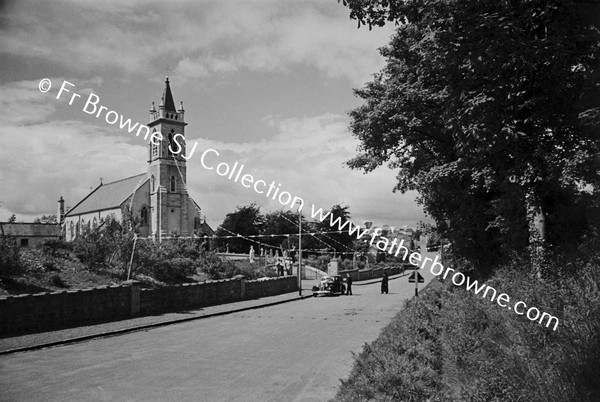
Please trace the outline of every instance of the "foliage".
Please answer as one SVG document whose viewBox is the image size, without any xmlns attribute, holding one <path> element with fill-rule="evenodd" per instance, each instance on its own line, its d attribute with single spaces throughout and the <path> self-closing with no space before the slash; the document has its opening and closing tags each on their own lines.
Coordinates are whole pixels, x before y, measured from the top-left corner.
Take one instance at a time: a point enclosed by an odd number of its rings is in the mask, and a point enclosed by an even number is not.
<svg viewBox="0 0 600 402">
<path fill-rule="evenodd" d="M 532 241 L 556 245 L 582 236 L 590 222 L 580 218 L 567 234 L 560 229 L 563 215 L 589 217 L 585 204 L 577 202 L 586 183 L 598 188 L 599 144 L 594 134 L 600 110 L 595 102 L 599 94 L 600 70 L 596 61 L 600 55 L 600 33 L 580 21 L 573 2 L 554 0 L 480 2 L 475 0 L 375 1 L 343 0 L 360 24 L 381 25 L 388 21 L 401 23 L 389 45 L 381 50 L 387 62 L 382 72 L 356 93 L 365 103 L 351 112 L 351 130 L 361 142 L 358 156 L 349 162 L 350 166 L 368 172 L 385 163 L 398 172 L 397 191 L 419 190 L 419 201 L 452 241 L 458 254 L 475 262 L 482 268 L 501 264 L 511 252 L 526 250 Z M 450 222 L 451 232 L 447 230 L 446 220 Z M 548 235 L 543 238 L 541 226 Z"/>
<path fill-rule="evenodd" d="M 63 280 L 59 274 L 55 274 L 51 276 L 50 281 L 52 284 L 53 285 L 59 288 L 67 288 L 69 287 L 67 283 Z"/>
<path fill-rule="evenodd" d="M 40 217 L 34 219 L 33 223 L 52 224 L 57 224 L 57 218 L 56 214 L 52 214 L 50 215 L 43 215 Z"/>
<path fill-rule="evenodd" d="M 108 216 L 101 227 L 88 230 L 76 238 L 73 242 L 73 250 L 75 254 L 80 261 L 85 264 L 91 269 L 97 268 L 106 264 L 110 263 L 110 259 L 113 255 L 117 246 L 122 244 L 122 240 L 124 235 L 124 231 L 123 227 L 119 222 Z"/>
<path fill-rule="evenodd" d="M 351 215 L 349 211 L 349 206 L 342 206 L 338 204 L 331 207 L 329 218 L 315 224 L 318 232 L 331 232 L 339 230 L 339 224 L 337 223 L 331 226 L 331 222 L 336 222 L 337 218 L 342 225 L 351 219 Z M 352 249 L 355 238 L 348 233 L 348 226 L 345 226 L 341 233 L 332 233 L 316 236 L 324 243 L 334 250 L 339 253 L 348 251 Z"/>
<path fill-rule="evenodd" d="M 43 253 L 47 255 L 53 256 L 57 256 L 61 250 L 73 250 L 73 244 L 62 239 L 49 239 L 44 242 L 41 247 Z"/>
<path fill-rule="evenodd" d="M 16 223 L 16 219 L 17 219 L 15 214 L 12 214 L 9 218 L 8 223 Z"/>
<path fill-rule="evenodd" d="M 229 245 L 229 252 L 240 253 L 248 253 L 251 246 L 255 248 L 255 252 L 259 252 L 257 244 L 239 237 L 229 238 L 218 238 L 222 236 L 233 236 L 237 234 L 242 236 L 261 235 L 266 235 L 266 237 L 261 237 L 260 242 L 275 247 L 290 250 L 298 247 L 298 213 L 288 210 L 267 213 L 264 217 L 260 212 L 260 208 L 254 204 L 238 207 L 235 212 L 227 214 L 223 223 L 216 233 L 217 237 L 216 243 L 220 251 L 225 251 Z M 341 233 L 328 233 L 338 230 L 338 225 L 331 226 L 329 217 L 322 222 L 307 221 L 302 215 L 302 250 L 326 250 L 338 252 L 347 252 L 353 248 L 356 243 L 360 249 L 364 247 L 363 242 L 358 243 L 354 242 L 355 238 L 346 232 L 349 226 L 345 226 Z M 351 218 L 348 206 L 333 205 L 330 212 L 334 221 L 339 217 L 342 225 Z M 313 235 L 305 234 L 315 232 L 328 232 L 327 234 Z M 290 236 L 275 236 L 287 233 Z"/>
<path fill-rule="evenodd" d="M 257 264 L 244 260 L 234 261 L 227 260 L 223 261 L 219 260 L 218 262 L 213 260 L 213 263 L 208 265 L 208 269 L 205 272 L 214 280 L 230 278 L 239 275 L 243 275 L 246 279 L 251 280 L 263 276 Z"/>
<path fill-rule="evenodd" d="M 220 238 L 220 236 L 229 236 L 237 234 L 244 236 L 259 234 L 264 224 L 264 217 L 260 212 L 260 208 L 255 203 L 245 206 L 238 206 L 236 211 L 227 214 L 221 226 L 216 232 L 217 238 L 216 242 L 219 249 L 225 250 L 229 245 L 229 251 L 235 253 L 248 253 L 251 246 L 255 246 L 255 244 L 243 238 Z"/>
<path fill-rule="evenodd" d="M 20 249 L 15 240 L 4 237 L 0 237 L 0 279 L 4 280 L 21 274 L 25 269 L 24 265 L 21 259 L 21 254 Z"/>
<path fill-rule="evenodd" d="M 199 260 L 203 259 L 205 251 L 202 248 L 201 239 L 178 239 L 171 241 L 166 241 L 159 243 L 145 239 L 137 239 L 136 244 L 131 271 L 131 275 L 140 274 L 146 275 L 167 283 L 180 282 L 197 273 L 200 266 Z M 124 268 L 128 266 L 133 246 L 133 235 L 128 235 L 123 245 L 123 251 L 119 254 L 126 258 L 122 260 Z"/>
<path fill-rule="evenodd" d="M 578 274 L 541 282 L 531 282 L 522 260 L 517 260 L 499 271 L 487 284 L 510 295 L 512 301 L 524 300 L 527 304 L 557 316 L 561 322 L 556 331 L 527 319 L 454 285 L 444 285 L 435 281 L 422 293 L 418 304 L 411 300 L 371 345 L 366 344 L 356 360 L 349 378 L 342 383 L 335 400 L 394 400 L 417 401 L 423 400 L 498 401 L 596 401 L 600 399 L 600 385 L 597 380 L 600 373 L 600 270 L 598 264 L 600 254 L 596 251 L 594 255 L 578 262 L 583 268 Z"/>
</svg>

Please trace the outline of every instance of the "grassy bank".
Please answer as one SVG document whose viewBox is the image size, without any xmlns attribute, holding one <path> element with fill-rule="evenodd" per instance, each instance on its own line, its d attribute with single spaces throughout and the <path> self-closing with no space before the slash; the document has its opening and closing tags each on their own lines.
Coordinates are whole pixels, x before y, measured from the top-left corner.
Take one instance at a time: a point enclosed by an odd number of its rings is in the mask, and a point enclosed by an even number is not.
<svg viewBox="0 0 600 402">
<path fill-rule="evenodd" d="M 433 282 L 421 296 L 418 303 L 413 300 L 407 301 L 405 307 L 371 344 L 365 344 L 361 353 L 357 355 L 349 378 L 343 381 L 334 401 L 596 401 L 600 400 L 600 275 L 598 263 L 600 257 L 599 253 L 581 263 L 576 275 L 560 275 L 542 282 L 532 278 L 524 271 L 522 264 L 516 263 L 497 272 L 487 283 L 497 289 L 510 295 L 512 300 L 522 300 L 558 317 L 561 322 L 555 331 L 530 320 L 451 283 Z M 558 272 L 564 267 L 555 267 L 554 272 Z"/>
</svg>

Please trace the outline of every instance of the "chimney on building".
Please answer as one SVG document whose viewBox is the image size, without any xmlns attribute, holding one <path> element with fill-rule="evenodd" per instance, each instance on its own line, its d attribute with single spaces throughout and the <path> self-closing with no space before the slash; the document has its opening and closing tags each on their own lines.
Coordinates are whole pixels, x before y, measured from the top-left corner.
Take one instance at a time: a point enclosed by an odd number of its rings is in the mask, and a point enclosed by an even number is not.
<svg viewBox="0 0 600 402">
<path fill-rule="evenodd" d="M 62 224 L 64 219 L 65 210 L 64 209 L 64 200 L 62 195 L 58 201 L 57 221 L 60 224 Z"/>
</svg>

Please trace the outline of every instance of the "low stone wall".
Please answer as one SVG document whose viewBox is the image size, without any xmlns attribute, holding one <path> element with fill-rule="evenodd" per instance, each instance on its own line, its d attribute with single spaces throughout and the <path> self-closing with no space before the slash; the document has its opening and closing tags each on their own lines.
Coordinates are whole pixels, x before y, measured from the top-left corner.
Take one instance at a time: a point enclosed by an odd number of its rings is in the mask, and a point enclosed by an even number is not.
<svg viewBox="0 0 600 402">
<path fill-rule="evenodd" d="M 195 308 L 292 292 L 297 290 L 297 278 L 292 276 L 263 280 L 247 281 L 242 278 L 179 285 L 156 289 L 141 289 L 138 282 L 130 281 L 118 286 L 102 287 L 73 291 L 67 291 L 14 296 L 0 297 L 0 336 L 37 332 L 122 319 L 133 316 Z"/>
<path fill-rule="evenodd" d="M 344 278 L 348 273 L 354 281 L 359 281 L 380 278 L 383 276 L 384 269 L 380 268 L 375 269 L 365 269 L 361 270 L 357 269 L 353 270 L 345 270 L 339 271 L 339 275 L 342 275 Z M 398 267 L 391 268 L 386 268 L 385 271 L 390 275 L 394 275 L 403 273 L 405 269 Z"/>
<path fill-rule="evenodd" d="M 115 320 L 127 317 L 131 314 L 132 287 L 127 285 L 120 286 L 102 287 L 73 291 L 67 291 L 26 295 L 10 296 L 0 298 L 0 335 L 14 333 L 26 333 L 80 325 L 93 321 L 106 321 Z"/>
<path fill-rule="evenodd" d="M 245 299 L 252 299 L 293 292 L 298 290 L 298 278 L 295 276 L 284 276 L 286 277 L 281 277 L 262 280 L 246 281 L 245 286 Z"/>
<path fill-rule="evenodd" d="M 267 280 L 256 280 L 248 281 L 238 278 L 178 285 L 165 288 L 153 289 L 141 289 L 140 294 L 140 313 L 145 314 L 164 311 L 172 311 L 226 303 L 275 295 L 297 291 L 297 277 L 290 277 L 271 278 Z"/>
</svg>

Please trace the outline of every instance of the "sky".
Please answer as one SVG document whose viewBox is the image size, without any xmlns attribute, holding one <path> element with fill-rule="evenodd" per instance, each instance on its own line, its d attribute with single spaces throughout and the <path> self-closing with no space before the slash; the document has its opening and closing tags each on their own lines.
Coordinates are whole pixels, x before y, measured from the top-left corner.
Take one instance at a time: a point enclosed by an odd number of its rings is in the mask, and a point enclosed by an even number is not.
<svg viewBox="0 0 600 402">
<path fill-rule="evenodd" d="M 147 171 L 147 142 L 82 110 L 90 93 L 99 97 L 99 104 L 134 122 L 149 124 L 151 103 L 159 104 L 167 74 L 177 107 L 183 101 L 187 126 L 184 132 L 188 143 L 198 142 L 198 149 L 187 164 L 188 192 L 201 207 L 214 228 L 236 207 L 256 203 L 263 213 L 279 210 L 282 205 L 202 167 L 199 152 L 211 148 L 219 151 L 219 162 L 242 164 L 257 179 L 281 183 L 281 188 L 326 211 L 336 204 L 348 205 L 354 224 L 372 221 L 375 225 L 412 226 L 426 218 L 413 193 L 393 193 L 396 173 L 384 166 L 368 174 L 348 168 L 345 162 L 357 154 L 358 140 L 350 134 L 348 112 L 362 104 L 352 91 L 368 82 L 385 64 L 377 49 L 388 42 L 394 26 L 369 29 L 348 18 L 349 11 L 335 0 L 310 1 L 262 0 L 218 1 L 69 1 L 35 2 L 29 0 L 0 2 L 0 216 L 0 222 L 16 213 L 18 221 L 29 221 L 44 214 L 54 214 L 60 195 L 72 207 L 102 181 L 107 183 Z M 64 81 L 71 83 L 70 93 L 56 97 Z M 52 87 L 45 93 L 39 89 L 41 79 L 48 78 Z M 73 91 L 82 96 L 69 104 Z"/>
</svg>

